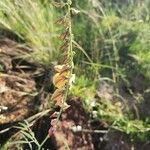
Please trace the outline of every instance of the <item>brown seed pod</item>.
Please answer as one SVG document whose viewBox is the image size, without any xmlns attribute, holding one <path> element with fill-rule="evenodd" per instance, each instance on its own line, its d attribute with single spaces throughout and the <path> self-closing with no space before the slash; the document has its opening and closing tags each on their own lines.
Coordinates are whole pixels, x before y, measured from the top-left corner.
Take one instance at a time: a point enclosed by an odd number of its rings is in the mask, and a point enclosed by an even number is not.
<svg viewBox="0 0 150 150">
<path fill-rule="evenodd" d="M 65 32 L 62 33 L 59 38 L 62 40 L 68 39 L 67 38 L 69 33 L 69 29 L 68 27 L 65 31 Z"/>
<path fill-rule="evenodd" d="M 61 73 L 65 71 L 69 71 L 70 70 L 70 66 L 65 64 L 61 65 L 58 65 L 54 66 L 54 70 L 59 73 Z"/>
<path fill-rule="evenodd" d="M 69 41 L 68 40 L 64 41 L 64 43 L 60 46 L 60 50 L 63 51 L 67 50 L 69 43 Z"/>
<path fill-rule="evenodd" d="M 66 15 L 58 19 L 55 23 L 55 24 L 62 25 L 66 28 L 68 27 L 69 23 L 68 18 L 66 16 Z"/>
<path fill-rule="evenodd" d="M 55 102 L 56 104 L 58 101 L 61 102 L 63 101 L 64 94 L 64 90 L 60 89 L 56 89 L 51 98 L 51 100 Z"/>
<path fill-rule="evenodd" d="M 62 74 L 58 73 L 56 73 L 53 78 L 53 83 L 55 86 L 56 87 L 59 89 L 61 89 L 65 86 L 68 81 L 68 78 Z M 66 73 L 68 72 L 63 72 Z"/>
<path fill-rule="evenodd" d="M 67 56 L 66 58 L 67 53 L 64 57 L 64 59 L 62 61 L 63 64 L 68 64 L 70 60 Z"/>
</svg>

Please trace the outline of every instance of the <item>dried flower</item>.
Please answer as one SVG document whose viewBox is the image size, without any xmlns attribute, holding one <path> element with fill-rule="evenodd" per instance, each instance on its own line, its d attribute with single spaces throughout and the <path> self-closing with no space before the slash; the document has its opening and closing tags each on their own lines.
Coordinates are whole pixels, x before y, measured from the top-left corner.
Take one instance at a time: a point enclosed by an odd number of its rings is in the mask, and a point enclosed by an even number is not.
<svg viewBox="0 0 150 150">
<path fill-rule="evenodd" d="M 51 98 L 52 101 L 54 102 L 55 106 L 59 106 L 61 108 L 59 114 L 57 113 L 51 114 L 53 115 L 49 118 L 53 118 L 51 121 L 51 126 L 53 126 L 54 127 L 57 123 L 62 112 L 71 106 L 69 105 L 68 105 L 66 101 L 68 92 L 74 80 L 75 75 L 73 74 L 72 73 L 74 65 L 73 64 L 73 56 L 74 54 L 72 48 L 72 38 L 71 19 L 71 0 L 67 0 L 69 1 L 66 3 L 68 7 L 68 13 L 64 16 L 59 19 L 58 19 L 56 23 L 60 25 L 63 25 L 65 29 L 64 29 L 65 31 L 61 34 L 59 38 L 62 40 L 62 43 L 60 47 L 60 51 L 62 51 L 63 55 L 63 63 L 58 65 L 54 66 L 55 73 L 53 77 L 53 83 L 56 89 L 53 94 Z M 51 135 L 53 130 L 50 127 L 49 134 Z M 62 5 L 58 3 L 56 3 L 54 4 L 61 7 Z M 56 117 L 58 118 L 55 118 Z"/>
</svg>

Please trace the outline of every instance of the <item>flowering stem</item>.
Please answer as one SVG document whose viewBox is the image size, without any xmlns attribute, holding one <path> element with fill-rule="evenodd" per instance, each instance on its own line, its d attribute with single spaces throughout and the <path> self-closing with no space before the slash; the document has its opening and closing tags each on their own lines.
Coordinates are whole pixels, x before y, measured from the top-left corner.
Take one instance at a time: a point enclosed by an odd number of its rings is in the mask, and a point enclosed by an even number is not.
<svg viewBox="0 0 150 150">
<path fill-rule="evenodd" d="M 73 52 L 72 43 L 73 39 L 71 38 L 73 38 L 72 34 L 72 30 L 71 15 L 71 6 L 72 2 L 73 1 L 69 0 L 67 2 L 68 10 L 68 14 L 67 12 L 68 16 L 68 26 L 69 30 L 68 41 L 69 41 L 68 48 L 68 56 L 67 56 L 69 59 L 69 63 L 68 65 L 70 66 L 70 70 L 69 77 L 73 76 L 72 75 L 73 69 Z M 65 93 L 63 99 L 63 105 L 60 110 L 59 114 L 56 119 L 57 119 L 56 121 L 56 125 L 57 124 L 64 109 L 64 106 L 66 102 L 68 93 L 69 91 L 69 86 L 70 88 L 69 82 L 66 86 Z"/>
</svg>

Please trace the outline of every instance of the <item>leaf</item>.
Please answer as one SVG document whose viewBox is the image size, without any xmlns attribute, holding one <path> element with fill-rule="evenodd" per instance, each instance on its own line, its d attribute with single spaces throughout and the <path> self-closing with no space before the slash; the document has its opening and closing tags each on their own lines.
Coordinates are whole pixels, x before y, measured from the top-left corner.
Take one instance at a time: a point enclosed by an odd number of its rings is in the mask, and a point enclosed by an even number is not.
<svg viewBox="0 0 150 150">
<path fill-rule="evenodd" d="M 67 21 L 66 16 L 64 16 L 60 18 L 55 22 L 55 24 L 62 25 L 67 25 Z"/>
</svg>

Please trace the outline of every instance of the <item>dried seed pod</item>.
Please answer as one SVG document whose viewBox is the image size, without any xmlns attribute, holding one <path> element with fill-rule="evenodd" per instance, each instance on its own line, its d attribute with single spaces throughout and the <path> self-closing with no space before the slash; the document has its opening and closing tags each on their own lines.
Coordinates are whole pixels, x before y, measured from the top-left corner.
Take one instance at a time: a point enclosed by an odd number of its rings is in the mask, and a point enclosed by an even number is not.
<svg viewBox="0 0 150 150">
<path fill-rule="evenodd" d="M 56 73 L 53 78 L 53 83 L 55 86 L 56 87 L 59 89 L 61 89 L 65 86 L 68 81 L 69 81 L 67 77 L 62 74 L 58 73 Z"/>
<path fill-rule="evenodd" d="M 67 50 L 69 43 L 69 41 L 67 40 L 60 46 L 60 50 L 63 51 Z"/>
<path fill-rule="evenodd" d="M 60 51 L 62 52 L 61 56 L 63 57 L 63 64 L 61 65 L 57 65 L 53 68 L 56 72 L 56 73 L 53 77 L 53 83 L 56 88 L 57 88 L 53 94 L 51 98 L 54 101 L 55 105 L 60 107 L 60 113 L 61 113 L 71 106 L 66 103 L 68 91 L 70 88 L 74 79 L 72 74 L 73 66 L 73 56 L 72 43 L 73 39 L 71 25 L 71 6 L 72 0 L 68 0 L 66 3 L 68 7 L 68 13 L 64 16 L 57 20 L 56 23 L 60 25 L 63 25 L 65 30 L 60 36 L 59 38 L 62 40 L 62 44 L 60 47 Z M 60 117 L 61 116 L 56 113 L 55 113 L 51 115 L 52 120 L 51 123 L 52 126 L 56 125 Z M 61 4 L 56 2 L 56 3 L 53 4 L 57 6 L 55 7 L 62 7 Z M 57 118 L 57 119 L 54 118 L 58 117 Z M 50 132 L 51 134 L 51 129 Z"/>
<path fill-rule="evenodd" d="M 71 59 L 68 55 L 70 55 L 66 52 L 61 55 L 63 57 L 62 64 L 69 65 L 69 63 Z M 71 66 L 70 67 L 71 69 Z"/>
<path fill-rule="evenodd" d="M 63 64 L 68 64 L 70 60 L 70 58 L 66 57 L 67 53 L 64 57 L 64 59 L 62 61 Z"/>
<path fill-rule="evenodd" d="M 59 101 L 60 102 L 61 101 L 62 102 L 63 101 L 64 91 L 65 90 L 60 89 L 56 89 L 51 98 L 51 100 L 55 102 L 55 103 Z"/>
<path fill-rule="evenodd" d="M 54 127 L 51 127 L 48 132 L 49 137 L 51 137 L 54 133 L 56 130 Z"/>
<path fill-rule="evenodd" d="M 62 24 L 63 20 L 64 20 L 64 16 L 60 18 L 55 21 L 55 24 Z"/>
<path fill-rule="evenodd" d="M 62 25 L 65 27 L 63 28 L 68 28 L 69 24 L 68 17 L 67 19 L 66 15 L 58 19 L 55 23 L 55 24 Z"/>
<path fill-rule="evenodd" d="M 63 73 L 62 72 L 70 70 L 70 66 L 65 64 L 61 65 L 58 65 L 54 66 L 54 70 L 59 73 Z"/>
<path fill-rule="evenodd" d="M 62 40 L 65 40 L 67 37 L 69 33 L 69 28 L 67 28 L 65 32 L 61 34 L 59 38 Z"/>
</svg>

